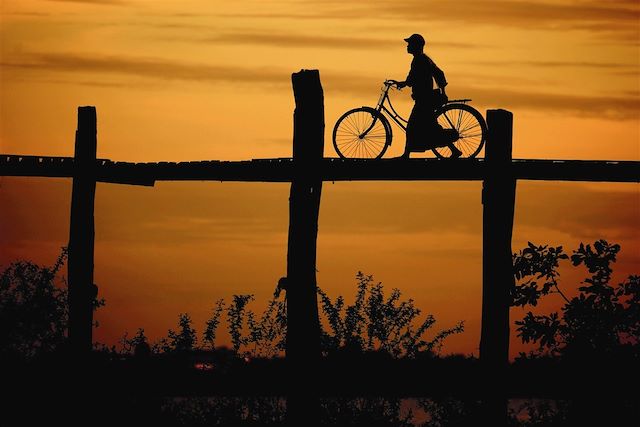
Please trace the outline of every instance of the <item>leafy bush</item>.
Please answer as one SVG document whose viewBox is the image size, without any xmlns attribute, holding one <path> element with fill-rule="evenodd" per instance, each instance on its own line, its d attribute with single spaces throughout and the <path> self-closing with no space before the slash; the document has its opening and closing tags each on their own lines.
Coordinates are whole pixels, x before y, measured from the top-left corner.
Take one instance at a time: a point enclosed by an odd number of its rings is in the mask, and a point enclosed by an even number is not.
<svg viewBox="0 0 640 427">
<path fill-rule="evenodd" d="M 412 299 L 402 300 L 401 292 L 397 289 L 393 289 L 389 297 L 385 297 L 384 288 L 381 282 L 375 283 L 372 276 L 357 272 L 356 279 L 358 283 L 354 304 L 345 307 L 344 299 L 341 295 L 333 301 L 324 291 L 318 289 L 323 314 L 329 327 L 328 331 L 322 328 L 322 349 L 325 354 L 343 348 L 358 351 L 383 351 L 395 357 L 412 357 L 421 352 L 434 352 L 440 349 L 445 338 L 456 333 L 460 333 L 464 330 L 462 321 L 452 328 L 440 331 L 430 340 L 424 339 L 425 333 L 435 324 L 435 318 L 429 314 L 417 327 L 415 323 L 421 313 L 420 309 L 416 308 Z"/>
<path fill-rule="evenodd" d="M 18 261 L 10 264 L 0 275 L 0 354 L 4 358 L 9 357 L 25 359 L 31 359 L 41 354 L 51 352 L 59 348 L 66 340 L 68 323 L 68 294 L 65 277 L 60 277 L 60 272 L 67 258 L 67 248 L 62 248 L 61 253 L 53 266 L 41 266 L 29 261 Z M 93 302 L 94 310 L 104 305 L 104 300 L 96 298 Z"/>
<path fill-rule="evenodd" d="M 387 298 L 382 283 L 375 283 L 372 276 L 358 272 L 355 304 L 345 306 L 344 297 L 338 296 L 334 301 L 322 290 L 318 288 L 324 322 L 321 322 L 321 348 L 325 355 L 339 350 L 360 351 L 383 351 L 395 357 L 414 357 L 420 353 L 433 353 L 439 351 L 445 339 L 449 336 L 463 331 L 463 321 L 453 327 L 439 331 L 430 339 L 424 338 L 428 331 L 435 323 L 435 318 L 428 314 L 423 321 L 416 326 L 421 310 L 416 308 L 412 299 L 403 300 L 400 290 L 394 288 Z M 278 288 L 262 314 L 258 315 L 248 307 L 255 297 L 251 294 L 235 295 L 226 310 L 227 329 L 231 339 L 232 350 L 238 357 L 269 358 L 281 355 L 285 349 L 286 325 L 286 302 Z M 225 303 L 222 299 L 215 303 L 211 316 L 206 322 L 201 347 L 197 346 L 196 332 L 187 313 L 179 316 L 178 331 L 169 330 L 168 335 L 153 346 L 155 352 L 167 352 L 193 350 L 198 348 L 213 350 Z M 126 333 L 122 340 L 123 352 L 131 352 L 139 342 L 147 341 L 141 328 L 133 339 L 128 339 Z"/>
<path fill-rule="evenodd" d="M 570 257 L 573 267 L 584 265 L 590 275 L 578 287 L 578 295 L 570 299 L 558 287 L 558 272 L 559 262 L 569 258 L 560 247 L 552 248 L 531 244 L 513 257 L 517 284 L 512 293 L 514 306 L 536 305 L 539 299 L 551 293 L 558 293 L 565 301 L 560 313 L 554 312 L 547 315 L 536 315 L 529 311 L 522 320 L 516 321 L 518 336 L 526 343 L 538 343 L 535 354 L 557 356 L 573 356 L 583 358 L 607 356 L 623 351 L 632 352 L 637 358 L 640 339 L 640 276 L 630 275 L 622 282 L 612 286 L 612 271 L 611 264 L 615 262 L 621 246 L 600 239 L 592 245 L 581 244 Z M 542 287 L 537 285 L 542 279 Z"/>
</svg>

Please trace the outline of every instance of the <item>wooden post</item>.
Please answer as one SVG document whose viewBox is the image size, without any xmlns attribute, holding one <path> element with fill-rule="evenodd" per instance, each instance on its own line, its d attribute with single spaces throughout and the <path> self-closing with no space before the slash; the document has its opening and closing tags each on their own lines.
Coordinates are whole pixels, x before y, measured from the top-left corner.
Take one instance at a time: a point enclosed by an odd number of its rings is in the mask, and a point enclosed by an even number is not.
<svg viewBox="0 0 640 427">
<path fill-rule="evenodd" d="M 324 116 L 323 93 L 318 70 L 303 70 L 291 75 L 295 101 L 293 146 L 294 176 L 291 186 L 289 204 L 290 217 L 287 262 L 287 323 L 286 354 L 289 373 L 289 394 L 287 400 L 287 420 L 292 425 L 312 425 L 317 422 L 318 404 L 315 376 L 320 355 L 320 337 L 316 274 L 316 247 L 319 210 L 322 182 L 319 172 L 324 146 Z"/>
<path fill-rule="evenodd" d="M 98 291 L 93 282 L 94 260 L 94 203 L 96 183 L 95 174 L 97 141 L 96 114 L 95 107 L 78 107 L 78 123 L 75 142 L 74 169 L 70 222 L 70 232 L 68 252 L 69 319 L 69 341 L 70 349 L 74 356 L 81 358 L 85 357 L 91 352 L 92 346 L 93 301 Z"/>
<path fill-rule="evenodd" d="M 512 138 L 513 116 L 511 112 L 503 110 L 490 110 L 486 113 L 489 133 L 485 153 L 486 170 L 483 185 L 483 282 L 481 339 L 480 344 L 480 359 L 487 391 L 495 389 L 495 393 L 489 392 L 485 401 L 485 416 L 487 425 L 506 425 L 507 405 L 505 390 L 509 355 L 509 324 L 510 290 L 514 285 L 514 278 L 512 264 L 512 234 L 514 213 L 516 181 L 511 171 L 512 153 Z"/>
</svg>

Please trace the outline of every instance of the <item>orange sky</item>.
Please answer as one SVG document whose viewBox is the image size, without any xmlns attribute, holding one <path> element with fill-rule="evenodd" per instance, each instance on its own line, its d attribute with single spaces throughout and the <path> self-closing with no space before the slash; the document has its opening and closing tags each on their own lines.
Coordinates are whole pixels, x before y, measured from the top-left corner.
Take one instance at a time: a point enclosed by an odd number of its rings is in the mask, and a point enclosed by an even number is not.
<svg viewBox="0 0 640 427">
<path fill-rule="evenodd" d="M 291 156 L 293 100 L 289 74 L 302 68 L 319 68 L 325 93 L 326 128 L 325 156 L 335 156 L 329 135 L 336 119 L 350 107 L 375 104 L 384 78 L 404 79 L 410 62 L 402 39 L 415 31 L 425 35 L 428 52 L 448 76 L 450 97 L 470 97 L 477 109 L 504 108 L 514 112 L 514 158 L 640 160 L 640 8 L 637 1 L 403 1 L 265 1 L 0 0 L 0 153 L 72 156 L 77 105 L 96 105 L 98 113 L 98 157 L 129 161 L 235 159 Z M 179 312 L 190 311 L 199 330 L 214 300 L 237 293 L 256 293 L 258 309 L 285 271 L 288 204 L 288 184 L 211 183 L 159 183 L 152 189 L 98 183 L 96 201 L 96 282 L 108 305 L 100 311 L 97 338 L 113 344 L 124 331 L 142 326 L 154 338 L 174 325 Z M 352 295 L 358 269 L 411 296 L 444 327 L 466 319 L 467 332 L 450 340 L 444 352 L 478 353 L 481 294 L 481 222 L 480 183 L 424 182 L 326 183 L 321 206 L 318 246 L 318 282 L 328 293 Z M 531 241 L 572 247 L 601 237 L 621 244 L 623 249 L 616 269 L 621 273 L 640 272 L 640 188 L 635 184 L 593 184 L 520 181 L 518 187 L 513 250 Z M 68 238 L 70 180 L 0 178 L 0 265 L 22 257 L 51 264 Z M 407 116 L 411 105 L 408 91 L 392 93 L 395 104 Z M 399 155 L 405 143 L 398 131 L 387 156 Z"/>
</svg>

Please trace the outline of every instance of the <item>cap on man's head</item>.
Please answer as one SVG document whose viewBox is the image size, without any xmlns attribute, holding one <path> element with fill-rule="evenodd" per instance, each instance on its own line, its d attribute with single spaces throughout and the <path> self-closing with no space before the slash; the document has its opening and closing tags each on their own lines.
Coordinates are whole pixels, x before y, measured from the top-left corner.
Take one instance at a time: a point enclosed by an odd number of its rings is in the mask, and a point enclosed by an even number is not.
<svg viewBox="0 0 640 427">
<path fill-rule="evenodd" d="M 407 38 L 404 39 L 407 43 L 412 44 L 417 44 L 423 46 L 426 44 L 425 39 L 419 34 L 413 34 Z"/>
</svg>

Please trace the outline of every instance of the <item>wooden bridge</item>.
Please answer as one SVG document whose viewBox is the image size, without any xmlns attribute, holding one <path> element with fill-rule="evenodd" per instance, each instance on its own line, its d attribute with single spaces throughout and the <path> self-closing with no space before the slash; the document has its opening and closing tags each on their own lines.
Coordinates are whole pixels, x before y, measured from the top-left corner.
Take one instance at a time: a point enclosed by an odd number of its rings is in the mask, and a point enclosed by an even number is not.
<svg viewBox="0 0 640 427">
<path fill-rule="evenodd" d="M 319 322 L 316 289 L 316 245 L 322 181 L 389 180 L 460 180 L 483 181 L 483 289 L 480 358 L 487 376 L 486 382 L 494 385 L 489 392 L 488 419 L 499 426 L 506 417 L 505 396 L 501 394 L 504 373 L 508 364 L 510 288 L 514 285 L 511 241 L 517 179 L 538 180 L 640 182 L 640 161 L 596 161 L 512 159 L 512 113 L 502 110 L 491 110 L 487 112 L 488 135 L 484 159 L 449 160 L 429 159 L 349 160 L 324 158 L 324 112 L 323 95 L 318 70 L 304 71 L 292 75 L 295 102 L 293 148 L 293 158 L 261 159 L 246 161 L 218 161 L 131 163 L 96 158 L 96 111 L 94 107 L 79 107 L 74 158 L 0 154 L 0 176 L 59 177 L 73 178 L 68 267 L 69 295 L 69 346 L 80 360 L 92 350 L 92 302 L 98 290 L 93 283 L 94 223 L 95 182 L 153 186 L 156 181 L 186 181 L 190 180 L 292 182 L 289 201 L 290 215 L 286 281 L 288 322 L 286 352 L 291 381 L 287 406 L 288 416 L 295 423 L 309 422 L 317 408 L 308 385 L 314 383 L 314 367 L 320 355 Z"/>
<path fill-rule="evenodd" d="M 97 159 L 94 166 L 96 182 L 154 186 L 155 181 L 227 181 L 250 182 L 292 182 L 295 174 L 293 157 L 242 161 L 222 161 L 216 160 L 180 162 L 150 162 L 136 163 Z M 483 159 L 459 159 L 451 162 L 434 158 L 401 160 L 397 159 L 364 160 L 356 159 L 322 158 L 318 170 L 319 177 L 324 181 L 426 180 L 452 180 L 483 181 L 487 173 L 487 162 Z M 636 182 L 640 181 L 640 161 L 547 160 L 513 159 L 509 170 L 515 179 L 528 180 Z M 0 154 L 0 176 L 57 177 L 74 178 L 76 169 L 73 157 L 44 157 Z"/>
</svg>

